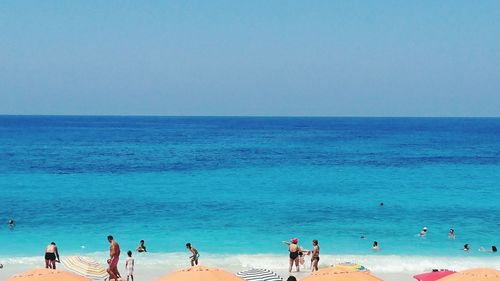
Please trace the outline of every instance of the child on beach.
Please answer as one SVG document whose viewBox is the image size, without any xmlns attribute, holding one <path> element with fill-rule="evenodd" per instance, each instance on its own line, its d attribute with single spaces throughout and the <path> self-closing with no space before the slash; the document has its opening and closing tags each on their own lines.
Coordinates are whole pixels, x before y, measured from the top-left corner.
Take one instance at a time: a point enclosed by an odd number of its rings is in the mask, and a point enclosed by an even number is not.
<svg viewBox="0 0 500 281">
<path fill-rule="evenodd" d="M 191 266 L 198 265 L 198 262 L 199 254 L 196 248 L 192 247 L 191 243 L 187 243 L 186 246 L 186 247 L 193 255 L 189 257 L 191 261 Z"/>
<path fill-rule="evenodd" d="M 129 250 L 127 253 L 128 257 L 126 260 L 125 267 L 127 274 L 127 281 L 128 281 L 130 276 L 131 280 L 132 281 L 134 280 L 133 274 L 134 268 L 134 260 L 132 257 L 132 251 Z"/>
</svg>

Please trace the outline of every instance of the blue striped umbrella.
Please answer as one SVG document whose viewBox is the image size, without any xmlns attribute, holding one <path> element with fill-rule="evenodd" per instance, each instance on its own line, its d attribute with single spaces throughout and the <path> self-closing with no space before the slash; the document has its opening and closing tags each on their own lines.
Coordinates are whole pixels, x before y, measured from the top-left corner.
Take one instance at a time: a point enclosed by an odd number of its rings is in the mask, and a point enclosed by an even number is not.
<svg viewBox="0 0 500 281">
<path fill-rule="evenodd" d="M 283 280 L 280 276 L 273 272 L 269 270 L 265 269 L 251 269 L 246 271 L 238 272 L 236 275 L 248 281 L 283 281 Z"/>
</svg>

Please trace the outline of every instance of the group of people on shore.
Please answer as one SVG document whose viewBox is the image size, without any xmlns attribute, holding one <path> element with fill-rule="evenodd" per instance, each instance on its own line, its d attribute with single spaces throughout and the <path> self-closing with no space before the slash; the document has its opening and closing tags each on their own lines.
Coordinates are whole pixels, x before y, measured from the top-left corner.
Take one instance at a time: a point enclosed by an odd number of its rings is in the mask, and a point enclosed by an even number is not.
<svg viewBox="0 0 500 281">
<path fill-rule="evenodd" d="M 113 235 L 108 235 L 107 239 L 110 245 L 109 252 L 109 258 L 107 261 L 108 266 L 107 271 L 109 275 L 109 281 L 120 281 L 121 275 L 118 269 L 118 263 L 120 258 L 121 250 L 119 244 L 114 239 Z M 56 269 L 56 263 L 60 262 L 59 252 L 55 242 L 51 242 L 46 248 L 45 253 L 45 264 L 47 269 Z M 127 273 L 127 281 L 135 279 L 133 275 L 135 262 L 132 256 L 132 250 L 127 250 L 127 258 L 125 262 L 125 269 Z M 198 250 L 191 245 L 191 243 L 187 243 L 186 248 L 193 254 L 189 257 L 191 265 L 193 266 L 198 264 L 199 254 Z M 140 240 L 140 242 L 136 249 L 136 251 L 140 253 L 147 252 L 144 240 Z"/>
<path fill-rule="evenodd" d="M 289 272 L 291 272 L 294 264 L 296 267 L 296 271 L 299 272 L 300 270 L 300 265 L 305 263 L 305 255 L 310 255 L 311 257 L 310 262 L 310 266 L 312 271 L 318 271 L 318 265 L 320 258 L 319 256 L 320 252 L 320 248 L 317 240 L 312 240 L 312 250 L 304 249 L 298 245 L 299 239 L 297 238 L 291 238 L 290 242 L 284 241 L 283 242 L 288 245 L 289 257 Z"/>
</svg>

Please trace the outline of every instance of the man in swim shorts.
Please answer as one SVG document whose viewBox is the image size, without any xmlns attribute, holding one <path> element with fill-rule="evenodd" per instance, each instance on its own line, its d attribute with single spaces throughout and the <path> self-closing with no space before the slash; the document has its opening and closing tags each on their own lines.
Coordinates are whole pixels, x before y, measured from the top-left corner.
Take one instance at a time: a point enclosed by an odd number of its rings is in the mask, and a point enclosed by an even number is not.
<svg viewBox="0 0 500 281">
<path fill-rule="evenodd" d="M 46 248 L 45 255 L 45 260 L 46 268 L 51 269 L 56 269 L 56 262 L 60 262 L 59 253 L 58 254 L 58 249 L 55 242 L 51 242 Z"/>
<path fill-rule="evenodd" d="M 109 267 L 107 271 L 109 275 L 109 279 L 110 281 L 114 279 L 116 281 L 117 281 L 120 276 L 119 272 L 118 271 L 118 264 L 120 253 L 120 249 L 119 244 L 115 241 L 114 240 L 113 236 L 109 235 L 107 238 L 109 243 L 110 243 L 110 254 Z"/>
</svg>

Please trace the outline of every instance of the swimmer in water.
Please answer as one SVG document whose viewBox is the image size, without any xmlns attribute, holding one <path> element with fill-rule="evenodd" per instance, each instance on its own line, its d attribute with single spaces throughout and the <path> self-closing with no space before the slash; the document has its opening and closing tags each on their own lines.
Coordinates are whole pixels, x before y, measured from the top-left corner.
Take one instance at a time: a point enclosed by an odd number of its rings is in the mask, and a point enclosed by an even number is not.
<svg viewBox="0 0 500 281">
<path fill-rule="evenodd" d="M 481 252 L 488 252 L 495 253 L 497 252 L 497 248 L 494 244 L 492 247 L 491 245 L 491 250 L 486 250 L 484 247 L 480 247 L 479 250 Z"/>
<path fill-rule="evenodd" d="M 13 219 L 9 219 L 8 221 L 8 225 L 11 230 L 12 230 L 14 229 L 16 225 L 15 226 L 15 221 Z"/>
<path fill-rule="evenodd" d="M 455 232 L 453 228 L 452 227 L 449 231 L 448 235 L 448 239 L 455 239 Z"/>
<path fill-rule="evenodd" d="M 373 243 L 372 250 L 373 250 L 377 251 L 381 249 L 380 248 L 377 241 L 374 241 Z"/>
<path fill-rule="evenodd" d="M 145 247 L 145 242 L 144 240 L 140 240 L 140 245 L 135 249 L 139 252 L 147 252 L 146 245 Z"/>
<path fill-rule="evenodd" d="M 469 244 L 465 244 L 463 248 L 463 252 L 464 251 L 468 252 L 470 249 L 470 248 Z"/>
<path fill-rule="evenodd" d="M 423 227 L 423 228 L 420 233 L 420 235 L 419 233 L 420 237 L 425 237 L 427 234 L 427 227 Z"/>
</svg>

